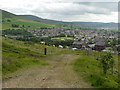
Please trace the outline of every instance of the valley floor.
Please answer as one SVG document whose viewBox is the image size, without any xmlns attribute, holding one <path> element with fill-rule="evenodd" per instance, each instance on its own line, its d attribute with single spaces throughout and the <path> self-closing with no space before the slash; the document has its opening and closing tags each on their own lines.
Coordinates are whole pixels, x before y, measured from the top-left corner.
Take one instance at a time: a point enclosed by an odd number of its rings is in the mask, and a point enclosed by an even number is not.
<svg viewBox="0 0 120 90">
<path fill-rule="evenodd" d="M 32 66 L 28 68 L 28 67 L 18 71 L 13 74 L 6 79 L 3 80 L 3 88 L 90 88 L 91 86 L 89 84 L 82 80 L 82 78 L 78 77 L 76 73 L 73 70 L 72 66 L 69 64 L 74 60 L 78 58 L 78 56 L 77 55 L 63 54 L 62 55 L 54 56 L 47 56 L 47 57 L 42 60 L 44 60 L 50 64 L 46 66 L 36 65 Z"/>
</svg>

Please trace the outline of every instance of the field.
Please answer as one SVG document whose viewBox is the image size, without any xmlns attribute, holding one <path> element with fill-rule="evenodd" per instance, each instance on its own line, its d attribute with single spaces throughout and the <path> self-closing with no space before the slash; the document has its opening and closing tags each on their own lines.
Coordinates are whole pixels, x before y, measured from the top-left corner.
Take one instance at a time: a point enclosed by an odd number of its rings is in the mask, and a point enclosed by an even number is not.
<svg viewBox="0 0 120 90">
<path fill-rule="evenodd" d="M 51 38 L 51 40 L 56 39 L 60 40 L 65 39 L 73 39 L 73 37 L 54 37 L 56 38 Z"/>
<path fill-rule="evenodd" d="M 23 19 L 15 18 L 4 18 L 2 24 L 2 30 L 9 29 L 18 29 L 22 28 L 27 29 L 34 29 L 47 28 L 59 28 L 61 27 L 56 25 L 47 24 L 40 22 L 38 22 L 30 20 Z M 19 27 L 12 27 L 12 23 L 13 24 L 19 25 Z M 62 27 L 60 28 L 66 29 L 70 29 L 67 27 Z M 11 20 L 9 22 L 6 20 Z M 24 26 L 24 27 L 21 26 L 25 25 Z"/>
<path fill-rule="evenodd" d="M 4 22 L 2 23 L 3 27 L 2 29 L 4 30 L 7 29 L 17 29 L 21 27 L 22 27 L 22 25 L 26 26 L 23 28 L 29 29 L 30 28 L 34 29 L 32 28 L 40 29 L 41 27 L 45 27 L 50 28 L 57 27 L 55 26 L 54 26 L 42 23 L 30 21 L 28 20 L 20 20 L 20 21 L 15 19 L 11 19 L 10 18 L 11 22 Z M 17 28 L 11 26 L 13 25 L 11 24 L 15 24 L 21 26 Z M 29 26 L 30 26 L 30 27 L 29 28 Z"/>
</svg>

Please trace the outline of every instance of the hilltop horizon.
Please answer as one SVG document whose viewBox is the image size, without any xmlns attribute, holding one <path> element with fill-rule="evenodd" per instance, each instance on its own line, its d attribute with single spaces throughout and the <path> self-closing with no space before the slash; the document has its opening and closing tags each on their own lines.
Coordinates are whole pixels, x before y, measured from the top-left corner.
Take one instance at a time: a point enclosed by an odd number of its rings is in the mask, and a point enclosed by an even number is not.
<svg viewBox="0 0 120 90">
<path fill-rule="evenodd" d="M 2 9 L 3 13 L 2 12 L 3 16 L 2 14 L 3 18 L 5 17 L 6 18 L 12 18 L 10 17 L 15 18 L 17 18 L 15 17 L 22 19 L 28 20 L 32 20 L 32 23 L 34 21 L 38 23 L 39 21 L 39 23 L 43 23 L 52 25 L 56 25 L 61 26 L 70 27 L 72 24 L 72 27 L 79 28 L 84 28 L 99 29 L 108 29 L 106 28 L 110 29 L 117 30 L 118 26 L 118 24 L 116 23 L 110 23 L 96 22 L 66 22 L 53 20 L 47 19 L 43 19 L 43 18 L 32 15 L 17 15 L 13 13 L 3 10 Z"/>
<path fill-rule="evenodd" d="M 43 18 L 39 16 L 31 14 L 17 14 L 10 12 L 6 10 L 1 9 L 1 10 L 15 15 L 20 16 L 32 16 L 43 19 L 48 20 L 56 21 L 61 22 L 67 22 L 68 24 L 68 21 L 64 21 L 56 20 L 51 19 Z M 118 23 L 116 22 L 100 22 L 88 21 L 90 22 L 86 21 L 69 21 L 70 23 L 74 22 L 78 22 L 89 23 Z"/>
</svg>

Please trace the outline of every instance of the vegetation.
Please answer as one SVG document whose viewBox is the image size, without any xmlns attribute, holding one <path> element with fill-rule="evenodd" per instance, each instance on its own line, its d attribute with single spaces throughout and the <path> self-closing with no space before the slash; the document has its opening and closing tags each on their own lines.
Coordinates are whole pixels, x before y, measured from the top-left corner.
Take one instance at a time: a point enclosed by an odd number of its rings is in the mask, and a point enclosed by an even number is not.
<svg viewBox="0 0 120 90">
<path fill-rule="evenodd" d="M 19 15 L 23 18 L 28 19 L 39 22 L 43 22 L 48 24 L 59 25 L 61 27 L 68 27 L 72 29 L 75 29 L 76 27 L 79 28 L 86 29 L 84 30 L 89 29 L 90 30 L 91 29 L 102 28 L 100 27 L 104 28 L 102 27 L 107 28 L 117 28 L 117 24 L 115 23 L 106 23 L 92 22 L 66 22 L 51 20 L 47 19 L 43 19 L 35 16 L 29 15 Z"/>
<path fill-rule="evenodd" d="M 72 45 L 73 41 L 74 40 L 60 41 L 62 39 L 73 39 L 73 37 L 55 37 L 53 38 L 49 37 L 45 37 L 41 38 L 37 37 L 34 36 L 25 29 L 6 29 L 8 30 L 3 30 L 2 34 L 3 36 L 8 35 L 18 36 L 18 37 L 15 38 L 14 39 L 22 41 L 31 41 L 37 43 L 41 44 L 39 43 L 42 41 L 43 41 L 47 43 L 49 43 L 49 45 L 53 45 L 60 46 L 58 45 L 68 46 Z M 53 41 L 53 39 L 60 39 L 57 41 Z M 19 37 L 20 36 L 22 36 L 24 37 Z M 13 37 L 8 37 L 11 38 Z"/>
<path fill-rule="evenodd" d="M 20 19 L 22 20 L 16 19 L 11 18 L 11 22 L 5 22 L 4 18 L 2 23 L 3 27 L 2 29 L 4 30 L 7 29 L 18 29 L 22 28 L 27 29 L 35 29 L 48 28 L 53 28 L 53 27 L 57 28 L 58 27 L 54 26 L 42 23 L 35 22 L 28 20 L 24 20 Z M 6 19 L 6 18 L 5 17 L 5 19 Z M 9 18 L 8 19 L 9 21 Z"/>
<path fill-rule="evenodd" d="M 25 25 L 27 28 L 33 27 L 31 28 L 38 28 L 36 29 L 43 27 L 43 28 L 46 27 L 62 28 L 69 30 L 69 29 L 73 29 L 73 30 L 77 28 L 77 29 L 81 29 L 85 30 L 89 29 L 88 30 L 92 29 L 97 30 L 96 28 L 104 28 L 102 27 L 107 28 L 111 28 L 112 31 L 115 27 L 116 31 L 117 31 L 117 23 L 107 23 L 91 22 L 66 22 L 51 20 L 47 19 L 43 19 L 35 16 L 29 15 L 16 15 L 3 10 L 2 9 L 3 23 L 3 30 L 5 29 L 12 28 L 11 25 L 14 24 L 19 24 L 19 26 Z"/>
<path fill-rule="evenodd" d="M 59 49 L 53 47 L 49 47 L 44 45 L 37 44 L 32 42 L 23 42 L 15 40 L 4 38 L 3 37 L 2 48 L 2 64 L 3 70 L 2 68 L 3 76 L 16 71 L 19 69 L 29 66 L 34 65 L 38 65 L 36 64 L 43 65 L 48 65 L 48 63 L 44 61 L 42 61 L 42 58 L 46 57 L 44 55 L 44 48 L 47 48 L 47 55 L 53 54 L 59 52 Z"/>
<path fill-rule="evenodd" d="M 112 72 L 113 74 L 113 69 L 114 61 L 112 56 L 111 53 L 107 53 L 107 54 L 101 56 L 101 63 L 103 68 L 103 72 L 106 77 L 106 75 L 107 71 L 111 68 L 112 68 Z"/>
<path fill-rule="evenodd" d="M 112 74 L 109 70 L 107 74 L 106 72 L 106 77 L 104 77 L 102 66 L 100 61 L 96 60 L 94 58 L 90 58 L 95 56 L 94 55 L 95 55 L 98 56 L 101 54 L 101 55 L 104 53 L 98 53 L 94 52 L 96 53 L 93 55 L 92 56 L 93 52 L 89 54 L 91 55 L 87 56 L 85 54 L 86 51 L 77 51 L 76 55 L 77 54 L 81 56 L 80 57 L 72 63 L 74 69 L 80 77 L 83 77 L 83 79 L 91 84 L 91 86 L 99 88 L 118 88 L 119 86 L 119 82 L 120 82 L 118 78 L 118 61 L 117 56 L 114 56 L 113 54 L 115 61 L 115 63 L 113 69 L 114 67 L 114 74 Z"/>
<path fill-rule="evenodd" d="M 26 31 L 28 30 L 24 29 L 15 29 L 17 30 L 13 29 L 6 29 L 8 30 L 3 30 L 2 33 L 3 37 L 5 35 L 14 35 L 27 36 L 34 36 L 30 33 Z"/>
<path fill-rule="evenodd" d="M 55 39 L 61 40 L 64 39 L 74 39 L 71 37 L 54 37 L 56 38 L 51 38 L 52 40 Z"/>
<path fill-rule="evenodd" d="M 6 11 L 2 10 L 2 17 L 3 15 L 2 20 L 2 30 L 9 29 L 22 29 L 20 28 L 29 29 L 40 29 L 55 28 L 60 28 L 69 29 L 69 27 L 62 27 L 55 25 L 49 24 L 51 23 L 47 24 L 45 22 L 41 22 L 26 18 L 22 17 L 18 15 L 13 14 Z"/>
<path fill-rule="evenodd" d="M 51 44 L 53 44 L 57 46 L 61 45 L 65 47 L 66 46 L 71 46 L 74 41 L 72 40 L 68 40 L 66 41 L 55 41 Z"/>
<path fill-rule="evenodd" d="M 24 36 L 15 38 L 17 40 L 5 38 L 3 37 L 2 40 L 2 65 L 3 69 L 2 70 L 3 74 L 3 78 L 7 75 L 25 67 L 28 67 L 34 65 L 48 65 L 50 64 L 42 60 L 46 57 L 44 54 L 44 49 L 47 48 L 47 55 L 66 54 L 70 54 L 74 55 L 74 54 L 78 55 L 79 58 L 75 60 L 74 61 L 72 64 L 73 68 L 78 75 L 78 76 L 83 77 L 83 79 L 91 84 L 91 86 L 99 88 L 115 88 L 120 87 L 119 82 L 120 84 L 120 81 L 117 76 L 118 76 L 118 57 L 115 55 L 109 54 L 105 54 L 101 52 L 84 51 L 80 50 L 73 51 L 71 50 L 62 50 L 59 48 L 54 47 L 40 44 L 41 41 L 45 41 L 45 42 L 50 44 L 51 45 L 57 45 L 55 46 L 61 45 L 65 47 L 65 46 L 69 46 L 72 45 L 73 41 L 74 40 L 62 41 L 60 40 L 63 39 L 71 39 L 75 38 L 73 36 L 67 37 L 63 34 L 57 37 L 50 37 L 42 38 L 38 38 L 32 35 L 31 33 L 27 32 L 27 30 L 32 29 L 41 29 L 60 28 L 60 27 L 68 30 L 73 27 L 70 22 L 66 23 L 57 23 L 62 25 L 59 26 L 55 25 L 51 25 L 48 23 L 53 22 L 54 24 L 54 21 L 49 21 L 49 19 L 47 24 L 43 23 L 42 24 L 39 18 L 38 22 L 34 17 L 34 15 L 31 19 L 25 16 L 23 20 L 23 17 L 12 14 L 5 11 L 3 11 L 3 18 L 2 22 L 3 26 L 3 30 L 2 35 L 4 36 L 7 35 Z M 77 23 L 73 22 L 74 26 L 78 26 L 80 27 L 83 25 L 84 28 L 85 23 L 81 23 L 79 22 Z M 112 40 L 114 41 L 110 44 L 113 46 L 114 46 L 118 43 L 116 40 Z M 95 23 L 87 23 L 87 27 L 86 28 L 90 26 L 90 25 L 94 27 L 94 25 Z M 53 41 L 53 39 L 60 39 L 57 41 Z M 98 26 L 95 27 L 99 27 L 99 25 L 98 24 L 100 23 L 96 23 Z M 89 43 L 91 44 L 94 42 L 90 41 Z M 111 27 L 110 24 L 106 24 L 110 27 Z M 113 23 L 112 26 L 117 25 Z M 103 23 L 102 26 L 104 26 Z M 81 39 L 78 40 L 81 41 Z M 98 60 L 95 59 L 98 58 Z M 106 77 L 103 76 L 105 75 Z M 103 73 L 104 71 L 104 75 Z"/>
</svg>

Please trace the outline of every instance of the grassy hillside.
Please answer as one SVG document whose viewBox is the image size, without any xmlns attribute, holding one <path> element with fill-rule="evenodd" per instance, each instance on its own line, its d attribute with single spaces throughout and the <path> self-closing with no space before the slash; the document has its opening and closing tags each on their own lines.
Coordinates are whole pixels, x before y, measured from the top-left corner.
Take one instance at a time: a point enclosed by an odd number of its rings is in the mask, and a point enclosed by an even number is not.
<svg viewBox="0 0 120 90">
<path fill-rule="evenodd" d="M 67 26 L 71 27 L 72 24 L 72 27 L 83 28 L 87 28 L 85 29 L 89 28 L 93 29 L 100 28 L 110 28 L 114 30 L 115 29 L 118 27 L 117 23 L 109 23 L 95 22 L 68 22 L 58 21 L 46 19 L 41 18 L 36 16 L 30 15 L 18 15 L 21 16 L 23 18 L 28 19 L 39 22 L 43 22 L 49 24 L 58 25 Z"/>
<path fill-rule="evenodd" d="M 51 20 L 47 19 L 43 19 L 39 17 L 31 15 L 19 15 L 20 17 L 28 19 L 39 22 L 43 22 L 49 24 L 53 24 L 58 25 L 63 23 L 60 21 Z"/>
<path fill-rule="evenodd" d="M 110 70 L 107 73 L 106 77 L 104 77 L 103 73 L 103 69 L 101 64 L 99 60 L 98 62 L 95 58 L 94 60 L 94 57 L 99 57 L 101 53 L 102 56 L 103 54 L 104 53 L 92 52 L 91 52 L 89 56 L 85 55 L 85 53 L 86 52 L 82 51 L 83 52 L 79 51 L 75 53 L 81 56 L 72 63 L 73 68 L 77 74 L 81 77 L 83 77 L 83 79 L 91 84 L 91 86 L 98 88 L 116 88 L 120 87 L 119 83 L 120 83 L 119 79 L 118 78 L 118 57 L 115 55 L 113 55 L 115 61 L 114 68 L 114 74 L 112 74 Z"/>
<path fill-rule="evenodd" d="M 94 22 L 65 22 L 53 20 L 45 19 L 35 16 L 31 15 L 17 15 L 7 12 L 3 10 L 2 11 L 3 14 L 2 14 L 4 22 L 3 23 L 3 29 L 11 28 L 11 24 L 16 24 L 16 23 L 20 25 L 21 26 L 25 24 L 28 29 L 28 26 L 31 26 L 31 28 L 35 28 L 46 27 L 53 28 L 51 27 L 60 28 L 60 27 L 61 26 L 62 26 L 61 28 L 63 28 L 67 29 L 71 27 L 71 24 L 73 29 L 74 27 L 77 28 L 89 29 L 92 28 L 90 29 L 103 28 L 110 28 L 112 30 L 116 30 L 118 26 L 118 24 L 116 23 L 110 23 Z M 11 20 L 10 22 L 8 21 Z"/>
<path fill-rule="evenodd" d="M 31 18 L 25 18 L 21 16 L 13 14 L 9 12 L 2 10 L 2 30 L 9 29 L 17 29 L 21 28 L 28 29 L 34 29 L 47 28 L 45 27 L 50 28 L 60 28 L 60 27 L 60 26 L 55 25 L 51 25 L 54 23 L 47 23 L 43 21 L 40 22 L 38 19 L 38 21 Z M 62 27 L 61 28 L 68 29 L 68 27 Z M 13 27 L 13 25 L 17 25 L 18 26 Z"/>
<path fill-rule="evenodd" d="M 44 22 L 38 22 L 31 20 L 23 18 L 19 16 L 6 11 L 2 10 L 2 30 L 6 29 L 10 29 L 15 28 L 13 29 L 23 28 L 28 28 L 26 29 L 31 28 L 29 29 L 33 28 L 31 29 L 35 28 L 40 29 L 42 27 L 53 28 L 53 27 L 57 28 L 57 26 L 43 23 Z M 19 25 L 18 27 L 12 27 L 12 24 Z M 24 24 L 24 27 L 23 26 Z"/>
<path fill-rule="evenodd" d="M 22 20 L 22 18 L 19 22 L 19 20 L 11 19 L 7 18 L 7 20 L 11 20 L 11 22 L 3 22 L 2 25 L 2 30 L 9 29 L 18 29 L 22 28 L 27 29 L 40 29 L 42 27 L 53 28 L 54 26 L 41 23 L 38 23 L 27 20 Z M 19 25 L 19 27 L 12 27 L 12 24 Z M 23 26 L 24 24 L 24 28 Z"/>
<path fill-rule="evenodd" d="M 11 39 L 6 38 L 2 38 L 2 64 L 3 70 L 2 68 L 3 74 L 3 76 L 16 71 L 19 69 L 20 69 L 24 67 L 28 67 L 27 66 L 39 64 L 40 65 L 47 65 L 49 64 L 44 61 L 42 61 L 42 58 L 46 57 L 44 55 L 44 48 L 47 48 L 47 55 L 55 54 L 56 53 L 60 51 L 60 49 L 53 47 L 51 47 L 43 45 L 38 44 L 31 42 L 23 42 Z"/>
<path fill-rule="evenodd" d="M 37 44 L 32 42 L 24 42 L 11 39 L 6 38 L 2 38 L 2 49 L 3 57 L 2 55 L 3 61 L 2 59 L 3 74 L 3 78 L 7 75 L 25 67 L 27 67 L 35 65 L 43 65 L 45 66 L 50 64 L 44 60 L 46 57 L 44 54 L 44 48 L 47 48 L 47 56 L 51 56 L 52 54 L 55 58 L 57 54 L 58 55 L 64 54 L 73 55 L 77 55 L 78 59 L 73 60 L 73 61 L 70 65 L 72 66 L 74 71 L 76 72 L 79 77 L 81 77 L 93 87 L 100 88 L 115 88 L 119 87 L 119 82 L 120 82 L 118 78 L 118 57 L 115 55 L 113 55 L 115 61 L 114 66 L 114 74 L 112 74 L 110 70 L 107 73 L 106 77 L 104 77 L 103 72 L 103 70 L 100 62 L 95 59 L 100 57 L 99 56 L 103 55 L 104 53 L 99 52 L 95 52 L 91 51 L 87 57 L 86 52 L 86 51 L 79 50 L 75 51 L 69 50 L 64 50 L 57 48 L 44 45 Z"/>
<path fill-rule="evenodd" d="M 18 16 L 12 13 L 2 10 L 2 16 L 3 20 L 5 18 L 18 18 Z"/>
</svg>

